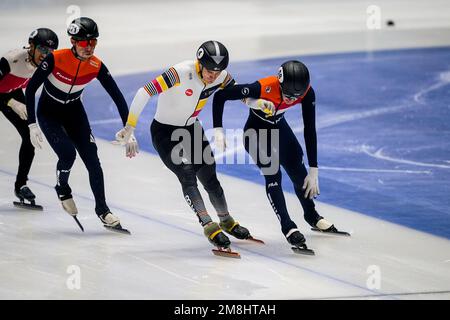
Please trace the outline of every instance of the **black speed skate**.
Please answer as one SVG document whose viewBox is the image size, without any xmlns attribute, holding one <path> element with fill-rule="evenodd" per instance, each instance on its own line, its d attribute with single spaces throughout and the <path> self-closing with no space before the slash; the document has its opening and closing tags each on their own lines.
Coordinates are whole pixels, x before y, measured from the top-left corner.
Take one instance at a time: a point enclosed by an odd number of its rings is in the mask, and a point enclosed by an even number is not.
<svg viewBox="0 0 450 320">
<path fill-rule="evenodd" d="M 212 249 L 213 254 L 219 256 L 236 258 L 240 258 L 240 253 L 232 251 L 230 247 L 231 243 L 228 237 L 224 234 L 222 230 L 218 224 L 214 222 L 211 222 L 204 226 L 204 233 L 210 243 L 217 247 L 217 249 Z"/>
<path fill-rule="evenodd" d="M 307 247 L 305 241 L 306 241 L 303 235 L 296 229 L 292 229 L 292 230 L 288 232 L 287 237 L 286 237 L 288 242 L 294 247 L 290 247 L 295 253 L 307 255 L 315 255 L 315 252 Z"/>
<path fill-rule="evenodd" d="M 22 208 L 32 210 L 37 210 L 42 211 L 43 207 L 35 204 L 35 199 L 36 197 L 30 189 L 25 185 L 18 190 L 15 190 L 15 195 L 18 199 L 19 197 L 20 202 L 14 201 L 13 203 L 15 207 Z"/>
<path fill-rule="evenodd" d="M 236 221 L 231 217 L 230 216 L 227 220 L 220 222 L 220 226 L 224 231 L 238 239 L 246 239 L 250 236 L 250 232 L 247 228 L 243 227 Z"/>
<path fill-rule="evenodd" d="M 240 225 L 239 222 L 235 221 L 231 216 L 227 220 L 220 222 L 220 227 L 227 233 L 233 236 L 238 239 L 243 240 L 249 240 L 264 244 L 265 243 L 261 240 L 254 238 L 251 235 L 248 229 Z"/>
</svg>

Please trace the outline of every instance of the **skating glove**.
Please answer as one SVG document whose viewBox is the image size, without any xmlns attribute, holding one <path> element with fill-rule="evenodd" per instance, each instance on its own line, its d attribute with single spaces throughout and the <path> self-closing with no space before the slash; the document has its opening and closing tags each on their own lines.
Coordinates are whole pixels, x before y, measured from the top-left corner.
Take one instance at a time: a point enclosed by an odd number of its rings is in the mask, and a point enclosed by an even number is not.
<svg viewBox="0 0 450 320">
<path fill-rule="evenodd" d="M 138 143 L 133 133 L 130 137 L 130 138 L 126 144 L 125 143 L 126 149 L 126 156 L 130 158 L 134 157 L 139 151 Z"/>
<path fill-rule="evenodd" d="M 42 149 L 42 145 L 43 141 L 42 133 L 40 129 L 36 123 L 31 123 L 33 124 L 29 124 L 30 138 L 31 142 L 35 149 Z"/>
<path fill-rule="evenodd" d="M 8 101 L 7 105 L 12 108 L 12 109 L 15 113 L 19 115 L 19 117 L 23 120 L 27 120 L 27 114 L 26 105 L 12 98 Z"/>
<path fill-rule="evenodd" d="M 226 140 L 224 130 L 222 127 L 216 127 L 218 128 L 214 128 L 214 136 L 215 138 L 214 142 L 217 150 L 223 153 L 226 149 Z"/>
<path fill-rule="evenodd" d="M 127 124 L 126 126 L 116 133 L 115 138 L 116 136 L 116 141 L 118 144 L 125 145 L 126 149 L 126 156 L 131 158 L 135 156 L 139 151 L 138 150 L 138 144 L 136 139 L 134 135 L 134 132 L 135 128 L 130 125 Z"/>
<path fill-rule="evenodd" d="M 308 174 L 305 179 L 304 182 L 303 186 L 303 190 L 305 190 L 304 197 L 307 198 L 312 199 L 318 195 L 320 194 L 318 178 L 318 168 L 316 167 L 310 167 L 309 170 Z"/>
<path fill-rule="evenodd" d="M 271 101 L 270 101 L 262 99 L 257 99 L 247 98 L 246 100 L 246 104 L 252 108 L 254 109 L 258 109 L 262 111 L 266 114 L 270 116 L 271 116 L 276 113 L 275 106 Z"/>
<path fill-rule="evenodd" d="M 133 135 L 135 128 L 128 124 L 126 126 L 120 130 L 115 134 L 116 140 L 119 144 L 123 145 L 127 144 L 126 143 L 130 138 Z"/>
</svg>

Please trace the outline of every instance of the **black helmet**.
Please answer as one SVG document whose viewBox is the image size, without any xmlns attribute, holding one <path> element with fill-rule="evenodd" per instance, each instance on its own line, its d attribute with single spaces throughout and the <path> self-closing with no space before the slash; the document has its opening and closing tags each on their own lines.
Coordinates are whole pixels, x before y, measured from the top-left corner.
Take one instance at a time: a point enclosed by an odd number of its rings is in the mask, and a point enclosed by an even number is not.
<svg viewBox="0 0 450 320">
<path fill-rule="evenodd" d="M 216 71 L 220 71 L 226 69 L 228 65 L 229 61 L 229 55 L 227 50 L 225 46 L 221 43 L 217 41 L 207 41 L 202 44 L 197 51 L 196 56 L 202 66 L 209 70 Z"/>
<path fill-rule="evenodd" d="M 304 64 L 300 62 L 295 60 L 284 62 L 279 69 L 278 78 L 280 83 L 281 89 L 284 95 L 292 97 L 299 97 L 304 95 L 309 86 L 310 82 L 310 78 L 308 68 Z"/>
<path fill-rule="evenodd" d="M 67 34 L 76 40 L 87 40 L 97 38 L 99 35 L 97 24 L 92 19 L 85 17 L 81 17 L 72 21 L 67 30 Z"/>
<path fill-rule="evenodd" d="M 38 45 L 46 47 L 57 50 L 59 42 L 57 35 L 51 30 L 47 28 L 39 28 L 35 30 L 30 34 L 28 41 L 29 44 L 33 44 L 36 46 Z"/>
</svg>

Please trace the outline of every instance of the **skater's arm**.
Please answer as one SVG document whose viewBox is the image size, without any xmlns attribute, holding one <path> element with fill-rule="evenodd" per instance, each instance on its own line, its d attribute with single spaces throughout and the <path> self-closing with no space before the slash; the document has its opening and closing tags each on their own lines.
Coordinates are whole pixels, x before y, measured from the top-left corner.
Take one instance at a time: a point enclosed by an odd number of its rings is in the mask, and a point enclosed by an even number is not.
<svg viewBox="0 0 450 320">
<path fill-rule="evenodd" d="M 238 84 L 231 75 L 227 71 L 227 75 L 220 88 L 221 89 L 225 89 L 229 88 Z M 240 100 L 244 103 L 246 103 L 247 97 Z M 249 99 L 251 99 L 252 98 L 247 98 Z M 252 100 L 254 100 L 253 98 Z"/>
<path fill-rule="evenodd" d="M 231 100 L 237 100 L 247 98 L 260 98 L 261 84 L 257 81 L 250 84 L 238 84 L 230 86 L 216 92 L 213 99 L 213 124 L 214 128 L 223 126 L 223 117 L 224 105 L 226 101 Z"/>
<path fill-rule="evenodd" d="M 302 113 L 304 125 L 304 136 L 307 154 L 309 166 L 312 167 L 318 167 L 317 158 L 317 138 L 315 120 L 315 93 L 312 87 L 311 87 L 302 102 Z"/>
<path fill-rule="evenodd" d="M 99 74 L 98 72 L 97 78 L 101 84 L 105 89 L 113 100 L 116 105 L 124 126 L 127 120 L 128 114 L 128 107 L 123 95 L 109 71 L 106 66 L 102 62 Z"/>
<path fill-rule="evenodd" d="M 227 75 L 222 83 L 220 88 L 222 89 L 226 89 L 231 87 L 235 85 L 236 83 L 236 82 L 232 76 L 230 75 L 232 74 L 227 73 Z"/>
<path fill-rule="evenodd" d="M 175 68 L 173 67 L 168 70 L 154 79 L 138 90 L 132 102 L 129 113 L 128 117 L 127 124 L 133 127 L 136 127 L 137 122 L 141 113 L 151 97 L 155 96 L 179 84 L 180 82 L 178 74 Z"/>
<path fill-rule="evenodd" d="M 6 105 L 7 105 L 12 108 L 12 109 L 16 114 L 20 116 L 21 119 L 26 120 L 27 118 L 26 107 L 24 103 L 25 97 L 24 99 L 24 94 L 22 89 L 17 89 L 13 92 L 15 92 L 15 98 L 10 97 L 7 101 L 6 99 Z M 3 56 L 0 60 L 0 81 L 11 71 L 9 63 Z"/>
<path fill-rule="evenodd" d="M 48 54 L 47 56 L 34 73 L 27 86 L 25 94 L 26 98 L 26 103 L 28 118 L 28 124 L 32 124 L 36 122 L 35 111 L 35 94 L 38 89 L 51 73 L 54 67 L 54 58 L 53 54 Z"/>
<path fill-rule="evenodd" d="M 3 56 L 0 60 L 0 80 L 2 80 L 10 71 L 10 66 L 7 60 Z"/>
<path fill-rule="evenodd" d="M 146 85 L 138 90 L 131 104 L 126 124 L 123 129 L 116 133 L 116 140 L 125 142 L 126 148 L 126 156 L 131 158 L 135 156 L 138 151 L 137 142 L 133 134 L 134 131 L 141 113 L 151 97 L 170 89 L 180 83 L 179 77 L 176 69 L 173 67 L 154 79 Z"/>
</svg>

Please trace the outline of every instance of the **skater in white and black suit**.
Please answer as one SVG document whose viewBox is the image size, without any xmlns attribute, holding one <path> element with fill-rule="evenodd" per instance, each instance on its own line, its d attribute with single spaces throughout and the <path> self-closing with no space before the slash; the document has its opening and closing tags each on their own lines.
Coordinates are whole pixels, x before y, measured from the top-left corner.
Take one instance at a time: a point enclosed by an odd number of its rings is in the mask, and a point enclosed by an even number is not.
<svg viewBox="0 0 450 320">
<path fill-rule="evenodd" d="M 217 178 L 214 157 L 209 143 L 197 118 L 208 99 L 217 90 L 234 85 L 234 80 L 226 70 L 229 60 L 228 52 L 224 45 L 217 41 L 207 41 L 200 46 L 197 51 L 197 60 L 188 60 L 175 65 L 137 91 L 131 106 L 127 124 L 116 136 L 126 142 L 133 132 L 140 114 L 150 98 L 159 95 L 156 113 L 151 125 L 152 142 L 163 162 L 177 177 L 182 187 L 183 196 L 195 213 L 204 229 L 205 236 L 215 245 L 220 248 L 228 248 L 231 243 L 222 230 L 240 239 L 247 239 L 251 237 L 249 231 L 232 218 L 228 210 L 224 192 Z M 213 222 L 205 207 L 204 202 L 197 186 L 197 177 L 203 185 L 220 219 L 220 224 Z M 127 149 L 127 155 L 131 157 L 136 154 Z"/>
<path fill-rule="evenodd" d="M 41 207 L 24 203 L 24 199 L 29 201 L 34 204 L 35 196 L 27 185 L 28 175 L 35 155 L 34 148 L 30 140 L 27 118 L 28 117 L 25 102 L 24 90 L 37 67 L 51 51 L 57 49 L 58 45 L 58 37 L 53 31 L 47 28 L 38 28 L 31 33 L 28 40 L 29 47 L 13 50 L 5 54 L 0 60 L 0 110 L 10 122 L 14 125 L 21 137 L 22 141 L 19 152 L 19 164 L 14 189 L 14 193 L 22 201 L 22 207 L 34 209 L 43 209 Z"/>
</svg>

